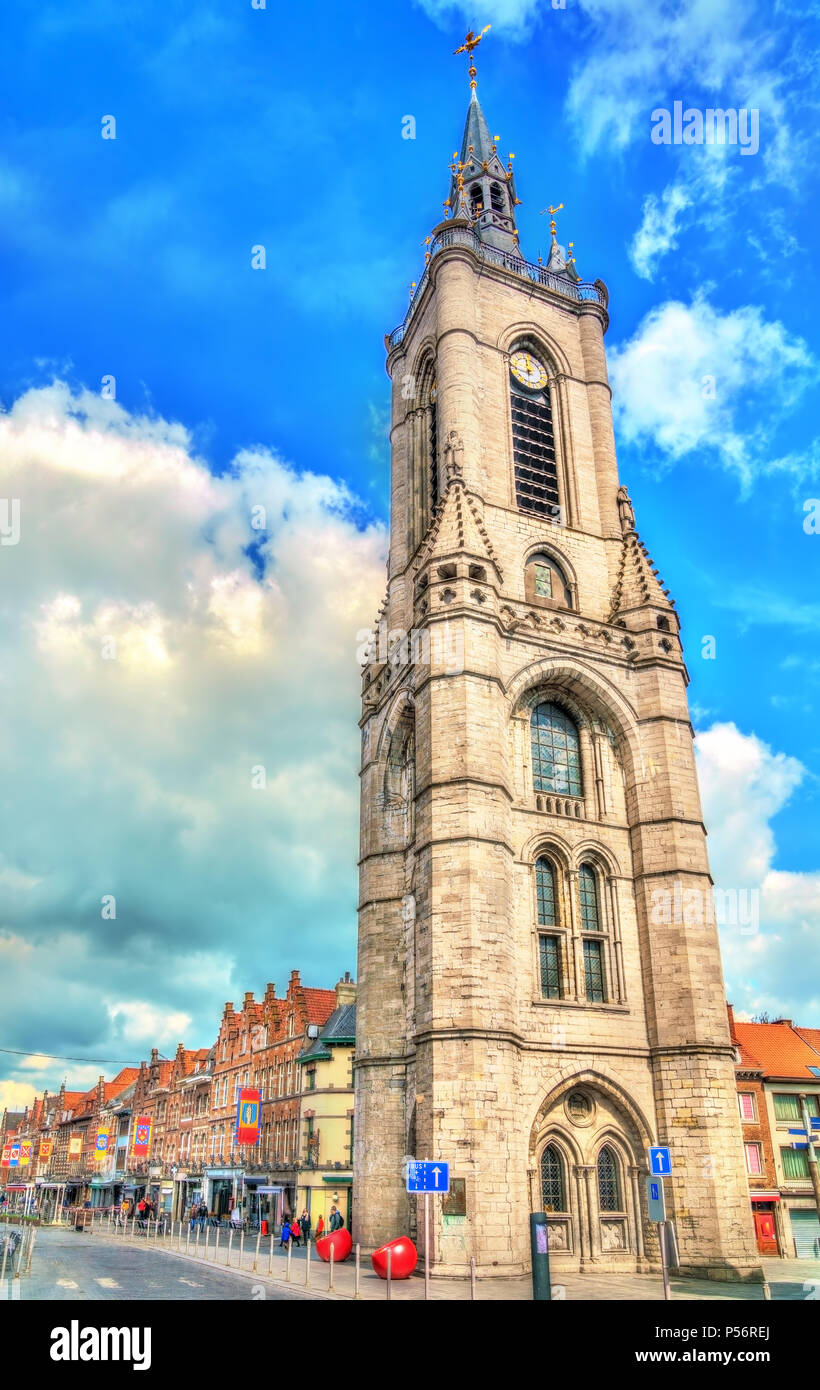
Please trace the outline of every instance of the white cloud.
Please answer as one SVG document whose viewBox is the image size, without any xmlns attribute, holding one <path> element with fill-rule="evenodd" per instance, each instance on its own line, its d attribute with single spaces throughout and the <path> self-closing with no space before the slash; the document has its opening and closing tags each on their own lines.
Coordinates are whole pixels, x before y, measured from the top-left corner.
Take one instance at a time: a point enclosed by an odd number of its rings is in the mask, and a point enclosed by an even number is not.
<svg viewBox="0 0 820 1390">
<path fill-rule="evenodd" d="M 641 277 L 652 280 L 655 262 L 677 246 L 681 213 L 691 205 L 691 194 L 681 185 L 669 185 L 661 195 L 649 194 L 644 198 L 642 223 L 630 246 L 630 257 L 637 272 Z"/>
<path fill-rule="evenodd" d="M 669 300 L 651 311 L 641 322 L 631 340 L 611 350 L 609 360 L 615 417 L 622 439 L 645 449 L 650 446 L 672 461 L 699 449 L 710 451 L 718 462 L 738 475 L 745 485 L 773 466 L 768 457 L 769 441 L 777 423 L 817 373 L 817 365 L 804 339 L 790 334 L 780 321 L 767 321 L 759 307 L 750 305 L 722 313 L 701 295 L 688 304 Z M 754 430 L 749 430 L 746 404 L 765 391 L 766 410 L 756 410 Z"/>
<path fill-rule="evenodd" d="M 820 1014 L 820 870 L 802 873 L 775 870 L 776 840 L 771 821 L 786 804 L 806 774 L 798 759 L 774 751 L 756 736 L 743 734 L 733 723 L 721 723 L 697 734 L 695 744 L 712 873 L 719 890 L 755 890 L 759 895 L 759 930 L 753 931 L 739 924 L 723 926 L 721 932 L 728 996 L 741 1012 L 751 1015 L 764 1009 L 812 1026 Z"/>
<path fill-rule="evenodd" d="M 496 0 L 492 8 L 492 29 L 506 31 L 508 37 L 520 39 L 526 37 L 532 22 L 541 10 L 552 8 L 548 0 L 503 0 Z M 436 24 L 443 28 L 450 28 L 458 19 L 467 26 L 480 29 L 484 26 L 476 20 L 473 6 L 465 0 L 418 0 L 419 5 Z"/>
<path fill-rule="evenodd" d="M 39 1092 L 29 1083 L 12 1080 L 2 1080 L 0 1084 L 0 1113 L 4 1109 L 15 1111 L 22 1111 L 33 1104 Z"/>
<path fill-rule="evenodd" d="M 384 587 L 384 529 L 366 522 L 357 499 L 332 477 L 298 473 L 266 449 L 243 450 L 219 478 L 193 453 L 189 433 L 179 424 L 130 414 L 114 402 L 60 383 L 24 394 L 0 420 L 0 495 L 21 498 L 21 539 L 2 549 L 3 587 L 0 596 L 4 720 L 0 728 L 5 797 L 13 807 L 0 850 L 0 991 L 9 1045 L 40 1051 L 138 1060 L 151 1043 L 210 1042 L 225 1000 L 273 979 L 283 988 L 291 967 L 301 967 L 307 984 L 328 985 L 355 962 L 359 683 L 356 632 L 371 622 Z M 78 1071 L 76 1064 L 54 1062 L 52 1085 Z M 266 768 L 267 789 L 252 788 L 252 768 Z M 116 917 L 101 915 L 105 895 L 116 898 Z M 265 508 L 265 530 L 250 523 Z"/>
<path fill-rule="evenodd" d="M 168 1012 L 146 1001 L 129 1001 L 115 1003 L 108 1006 L 110 1016 L 114 1025 L 119 1027 L 123 1040 L 148 1050 L 153 1046 L 161 1050 L 171 1048 L 186 1036 L 192 1021 L 190 1015 L 182 1011 Z"/>
</svg>

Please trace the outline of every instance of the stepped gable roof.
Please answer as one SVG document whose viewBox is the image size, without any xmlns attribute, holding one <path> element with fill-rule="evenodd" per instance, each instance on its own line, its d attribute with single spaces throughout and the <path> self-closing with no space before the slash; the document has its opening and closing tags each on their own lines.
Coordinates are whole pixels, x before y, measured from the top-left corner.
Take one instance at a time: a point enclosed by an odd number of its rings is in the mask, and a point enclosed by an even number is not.
<svg viewBox="0 0 820 1390">
<path fill-rule="evenodd" d="M 636 531 L 632 530 L 624 537 L 617 580 L 613 591 L 610 617 L 640 608 L 650 604 L 667 609 L 674 609 L 674 603 L 659 577 L 658 572 L 646 548 Z"/>
</svg>

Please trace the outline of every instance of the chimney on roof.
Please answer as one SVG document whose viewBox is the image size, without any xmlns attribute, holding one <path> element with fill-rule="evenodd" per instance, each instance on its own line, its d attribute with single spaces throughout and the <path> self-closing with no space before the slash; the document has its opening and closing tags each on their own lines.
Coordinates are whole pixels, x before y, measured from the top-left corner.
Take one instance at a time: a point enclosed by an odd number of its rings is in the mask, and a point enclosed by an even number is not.
<svg viewBox="0 0 820 1390">
<path fill-rule="evenodd" d="M 346 971 L 344 975 L 335 986 L 336 1002 L 336 1007 L 355 1003 L 357 995 L 357 991 L 356 982 L 351 979 L 350 972 Z"/>
<path fill-rule="evenodd" d="M 233 1015 L 234 1009 L 233 1001 L 229 1001 L 225 1003 L 223 1014 L 223 1019 L 227 1019 L 229 1017 Z"/>
<path fill-rule="evenodd" d="M 773 1020 L 772 1022 L 777 1025 L 781 1025 L 789 1027 L 793 1027 L 792 1019 L 780 1018 Z"/>
<path fill-rule="evenodd" d="M 248 991 L 244 993 L 243 1006 L 243 1011 L 249 1012 L 254 1002 L 254 995 L 253 991 Z"/>
</svg>

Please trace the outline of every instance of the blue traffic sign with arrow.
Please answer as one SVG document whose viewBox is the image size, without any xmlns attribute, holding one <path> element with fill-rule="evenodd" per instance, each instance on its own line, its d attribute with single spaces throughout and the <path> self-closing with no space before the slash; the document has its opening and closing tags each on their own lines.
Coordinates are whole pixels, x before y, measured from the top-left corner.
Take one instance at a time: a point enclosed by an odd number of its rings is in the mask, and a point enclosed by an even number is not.
<svg viewBox="0 0 820 1390">
<path fill-rule="evenodd" d="M 434 1193 L 445 1194 L 449 1193 L 449 1163 L 438 1161 L 410 1161 L 407 1166 L 407 1191 L 417 1193 Z"/>
<path fill-rule="evenodd" d="M 663 1176 L 668 1175 L 671 1171 L 671 1160 L 669 1147 L 659 1146 L 649 1148 L 650 1166 L 650 1171 L 653 1176 Z"/>
</svg>

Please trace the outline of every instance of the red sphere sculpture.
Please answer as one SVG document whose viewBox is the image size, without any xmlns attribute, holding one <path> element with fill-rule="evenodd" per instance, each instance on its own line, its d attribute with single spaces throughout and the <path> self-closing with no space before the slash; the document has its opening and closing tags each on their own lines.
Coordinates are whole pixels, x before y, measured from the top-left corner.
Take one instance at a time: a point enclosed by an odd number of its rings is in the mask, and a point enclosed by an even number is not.
<svg viewBox="0 0 820 1390">
<path fill-rule="evenodd" d="M 329 1262 L 332 1248 L 334 1263 L 342 1262 L 350 1256 L 353 1246 L 351 1234 L 347 1228 L 342 1227 L 318 1239 L 315 1244 L 316 1251 L 322 1261 Z"/>
<path fill-rule="evenodd" d="M 371 1257 L 373 1269 L 380 1278 L 387 1280 L 387 1252 L 391 1251 L 391 1279 L 408 1279 L 417 1266 L 418 1254 L 416 1247 L 409 1237 L 399 1237 L 387 1243 L 375 1251 Z"/>
</svg>

